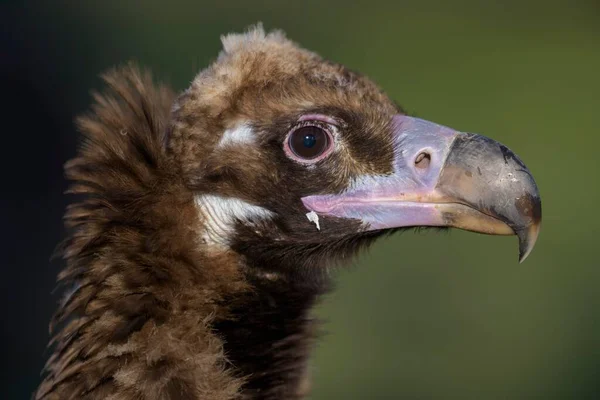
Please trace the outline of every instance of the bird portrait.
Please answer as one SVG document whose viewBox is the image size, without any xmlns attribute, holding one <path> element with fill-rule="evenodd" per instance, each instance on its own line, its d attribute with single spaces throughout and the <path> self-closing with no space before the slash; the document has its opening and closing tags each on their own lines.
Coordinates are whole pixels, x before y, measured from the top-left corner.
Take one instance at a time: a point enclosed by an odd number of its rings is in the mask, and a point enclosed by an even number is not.
<svg viewBox="0 0 600 400">
<path fill-rule="evenodd" d="M 542 219 L 540 194 L 532 173 L 513 150 L 491 138 L 412 116 L 368 77 L 300 46 L 279 30 L 267 32 L 259 24 L 242 33 L 224 34 L 219 56 L 196 75 L 186 89 L 178 93 L 156 81 L 144 67 L 129 63 L 104 73 L 105 88 L 94 94 L 92 107 L 76 120 L 82 139 L 76 156 L 64 166 L 72 201 L 64 216 L 68 235 L 57 251 L 65 263 L 58 279 L 63 294 L 51 324 L 50 355 L 34 397 L 38 400 L 78 399 L 147 400 L 304 399 L 311 391 L 310 355 L 319 340 L 321 328 L 312 311 L 323 295 L 333 290 L 332 280 L 338 271 L 379 238 L 406 230 L 455 228 L 487 235 L 515 235 L 515 263 L 525 260 L 534 248 Z"/>
</svg>

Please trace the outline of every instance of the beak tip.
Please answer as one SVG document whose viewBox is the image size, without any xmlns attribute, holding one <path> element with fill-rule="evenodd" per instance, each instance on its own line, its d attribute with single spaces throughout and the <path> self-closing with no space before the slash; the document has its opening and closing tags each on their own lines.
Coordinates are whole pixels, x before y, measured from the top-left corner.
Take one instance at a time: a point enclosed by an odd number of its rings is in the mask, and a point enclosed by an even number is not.
<svg viewBox="0 0 600 400">
<path fill-rule="evenodd" d="M 538 237 L 540 229 L 540 222 L 530 225 L 528 229 L 517 232 L 517 235 L 519 239 L 519 263 L 523 263 L 530 254 L 534 247 Z"/>
<path fill-rule="evenodd" d="M 531 251 L 526 251 L 522 248 L 520 248 L 519 255 L 519 264 L 522 264 L 528 256 L 529 255 Z"/>
</svg>

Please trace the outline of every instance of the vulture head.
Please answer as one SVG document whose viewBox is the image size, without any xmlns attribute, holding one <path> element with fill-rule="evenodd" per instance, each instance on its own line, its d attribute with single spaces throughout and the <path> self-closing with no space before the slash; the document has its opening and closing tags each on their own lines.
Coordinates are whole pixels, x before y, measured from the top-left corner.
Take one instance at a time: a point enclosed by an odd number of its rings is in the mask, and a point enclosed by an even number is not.
<svg viewBox="0 0 600 400">
<path fill-rule="evenodd" d="M 96 95 L 92 111 L 77 121 L 85 138 L 76 157 L 66 165 L 67 177 L 73 182 L 71 192 L 83 195 L 67 209 L 66 222 L 72 232 L 59 250 L 68 263 L 58 278 L 67 290 L 51 325 L 54 349 L 45 369 L 45 376 L 35 395 L 36 399 L 300 399 L 308 392 L 307 360 L 315 335 L 309 309 L 328 288 L 330 268 L 381 236 L 399 229 L 428 226 L 457 228 L 489 234 L 518 236 L 520 260 L 525 259 L 535 244 L 541 220 L 541 201 L 534 179 L 522 161 L 508 148 L 493 140 L 409 116 L 369 79 L 297 46 L 278 32 L 267 34 L 259 27 L 223 38 L 224 49 L 212 65 L 198 74 L 187 90 L 177 96 L 132 65 L 105 74 L 107 93 Z"/>
</svg>

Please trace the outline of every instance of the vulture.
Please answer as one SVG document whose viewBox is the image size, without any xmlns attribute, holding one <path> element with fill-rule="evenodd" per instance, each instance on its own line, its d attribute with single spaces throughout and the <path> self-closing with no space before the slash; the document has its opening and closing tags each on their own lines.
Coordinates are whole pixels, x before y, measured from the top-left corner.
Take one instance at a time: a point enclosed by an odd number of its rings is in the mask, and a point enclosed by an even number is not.
<svg viewBox="0 0 600 400">
<path fill-rule="evenodd" d="M 278 30 L 267 34 L 259 24 L 243 33 L 222 36 L 223 49 L 213 63 L 197 75 L 187 89 L 177 94 L 131 63 L 105 73 L 106 91 L 95 94 L 92 109 L 76 121 L 83 138 L 77 155 L 64 166 L 75 202 L 66 209 L 65 222 L 69 235 L 57 250 L 66 263 L 58 278 L 65 293 L 50 324 L 52 351 L 33 397 L 37 400 L 72 399 L 140 400 L 161 399 L 301 399 L 310 392 L 308 358 L 319 329 L 310 313 L 320 296 L 330 289 L 332 271 L 378 238 L 398 230 L 425 227 L 451 227 L 488 234 L 518 236 L 520 261 L 529 255 L 538 235 L 541 219 L 541 201 L 536 183 L 524 163 L 508 147 L 481 135 L 463 132 L 410 116 L 367 77 L 300 47 Z"/>
</svg>

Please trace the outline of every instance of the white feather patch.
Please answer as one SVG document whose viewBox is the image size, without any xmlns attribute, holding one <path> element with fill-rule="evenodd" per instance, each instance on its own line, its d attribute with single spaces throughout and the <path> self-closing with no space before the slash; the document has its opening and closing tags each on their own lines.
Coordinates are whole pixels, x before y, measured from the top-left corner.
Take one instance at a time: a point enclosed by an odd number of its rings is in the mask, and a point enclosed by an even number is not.
<svg viewBox="0 0 600 400">
<path fill-rule="evenodd" d="M 225 130 L 217 146 L 219 148 L 225 147 L 230 145 L 243 144 L 251 144 L 255 142 L 255 135 L 252 129 L 249 125 L 244 123 L 245 124 L 241 124 L 234 128 Z"/>
<path fill-rule="evenodd" d="M 313 211 L 310 212 L 306 214 L 306 215 L 309 221 L 315 223 L 316 226 L 318 230 L 320 230 L 320 226 L 319 217 L 317 213 Z"/>
<path fill-rule="evenodd" d="M 200 195 L 195 197 L 195 202 L 202 214 L 204 222 L 202 237 L 206 242 L 221 245 L 227 245 L 237 221 L 248 222 L 257 219 L 267 219 L 272 218 L 274 214 L 270 211 L 262 207 L 251 204 L 236 198 L 231 198 L 212 195 Z"/>
</svg>

